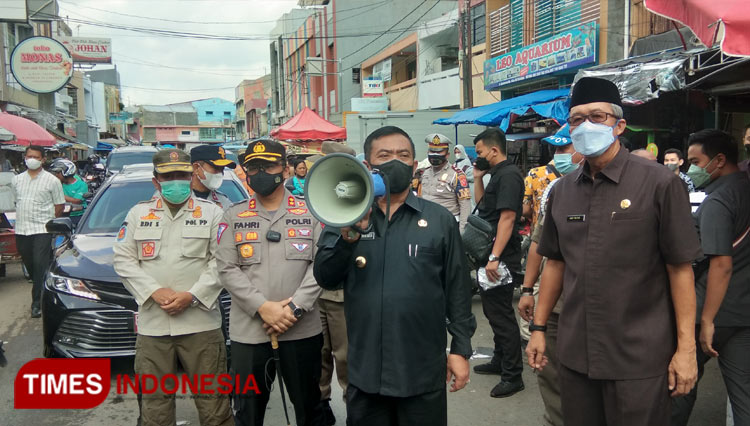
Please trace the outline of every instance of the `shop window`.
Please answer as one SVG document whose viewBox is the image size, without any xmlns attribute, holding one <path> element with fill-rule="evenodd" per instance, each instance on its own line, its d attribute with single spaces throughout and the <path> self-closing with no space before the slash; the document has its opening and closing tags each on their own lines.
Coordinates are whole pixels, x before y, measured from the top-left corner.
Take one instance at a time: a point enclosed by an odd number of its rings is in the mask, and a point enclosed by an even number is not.
<svg viewBox="0 0 750 426">
<path fill-rule="evenodd" d="M 582 2 L 579 0 L 537 0 L 534 4 L 535 27 L 534 30 L 534 42 L 547 38 L 578 25 L 587 22 L 590 18 L 588 13 L 584 14 L 582 8 Z M 589 4 L 586 11 L 591 12 L 591 8 Z"/>
<path fill-rule="evenodd" d="M 181 133 L 181 135 L 185 136 L 189 136 L 191 135 L 191 131 L 189 130 L 182 130 Z"/>
<path fill-rule="evenodd" d="M 524 0 L 510 0 L 510 48 L 511 50 L 519 48 L 524 45 Z"/>
<path fill-rule="evenodd" d="M 486 34 L 485 25 L 485 15 L 486 7 L 484 2 L 470 9 L 470 16 L 472 27 L 472 47 L 485 42 Z"/>
<path fill-rule="evenodd" d="M 205 112 L 206 116 L 213 116 L 213 111 L 207 111 Z"/>
</svg>

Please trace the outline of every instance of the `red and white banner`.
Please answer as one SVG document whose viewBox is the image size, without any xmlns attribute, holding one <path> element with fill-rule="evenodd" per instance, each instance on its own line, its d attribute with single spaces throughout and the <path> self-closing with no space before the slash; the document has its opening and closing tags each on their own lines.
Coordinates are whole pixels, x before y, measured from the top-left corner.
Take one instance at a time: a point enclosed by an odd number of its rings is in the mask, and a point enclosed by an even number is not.
<svg viewBox="0 0 750 426">
<path fill-rule="evenodd" d="M 112 63 L 111 38 L 74 37 L 59 37 L 59 41 L 71 52 L 74 63 Z"/>
</svg>

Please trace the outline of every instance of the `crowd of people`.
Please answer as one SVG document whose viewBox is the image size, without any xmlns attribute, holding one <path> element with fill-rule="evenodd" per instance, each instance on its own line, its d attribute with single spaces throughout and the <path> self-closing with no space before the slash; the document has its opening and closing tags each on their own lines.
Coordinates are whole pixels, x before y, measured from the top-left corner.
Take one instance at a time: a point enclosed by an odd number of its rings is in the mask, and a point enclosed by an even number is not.
<svg viewBox="0 0 750 426">
<path fill-rule="evenodd" d="M 362 163 L 387 177 L 389 195 L 377 198 L 364 218 L 348 227 L 325 226 L 309 209 L 303 196 L 308 166 L 303 160 L 289 161 L 284 145 L 272 140 L 252 141 L 239 161 L 252 197 L 232 205 L 217 191 L 224 168 L 236 166 L 218 146 L 161 150 L 153 157 L 155 197 L 133 207 L 119 231 L 114 248 L 114 268 L 139 305 L 135 373 L 162 376 L 176 373 L 177 359 L 188 374 L 233 374 L 256 377 L 261 394 L 210 395 L 195 400 L 202 425 L 262 425 L 276 374 L 282 376 L 298 425 L 331 425 L 336 422 L 330 404 L 333 369 L 344 392 L 348 425 L 447 425 L 447 393 L 461 390 L 470 378 L 471 340 L 478 322 L 471 310 L 475 287 L 495 340 L 492 359 L 473 368 L 474 373 L 500 376 L 488 395 L 502 399 L 523 391 L 523 360 L 536 371 L 548 425 L 687 425 L 705 365 L 712 357 L 718 358 L 737 425 L 750 425 L 750 197 L 747 162 L 739 162 L 738 147 L 728 134 L 712 129 L 690 135 L 687 152 L 666 150 L 663 165 L 649 152 L 629 152 L 619 139 L 627 127 L 618 90 L 610 81 L 583 77 L 572 89 L 568 122 L 544 141 L 554 150 L 553 160 L 524 174 L 509 158 L 505 133 L 492 127 L 474 137 L 475 162 L 463 146 L 440 134 L 426 135 L 428 167 L 419 168 L 412 138 L 400 128 L 388 126 L 373 131 L 364 142 Z M 43 228 L 65 202 L 76 203 L 78 179 L 65 162 L 47 172 L 40 168 L 44 152 L 32 146 L 26 152 L 27 171 L 14 178 L 18 207 L 17 240 L 34 282 L 32 317 L 37 315 L 45 262 L 49 262 L 50 237 Z M 174 399 L 144 395 L 139 419 L 143 425 L 175 424 Z M 485 255 L 471 272 L 463 238 L 484 223 L 491 228 Z M 218 299 L 223 288 L 232 295 L 229 330 L 231 360 L 227 363 Z M 531 225 L 531 243 L 525 255 L 519 231 L 522 220 Z M 355 152 L 341 144 L 324 144 L 324 152 Z M 705 193 L 692 215 L 691 192 Z M 278 339 L 279 371 L 274 363 L 273 339 Z M 520 287 L 520 300 L 514 307 L 515 288 Z M 750 148 L 750 127 L 743 143 Z"/>
</svg>

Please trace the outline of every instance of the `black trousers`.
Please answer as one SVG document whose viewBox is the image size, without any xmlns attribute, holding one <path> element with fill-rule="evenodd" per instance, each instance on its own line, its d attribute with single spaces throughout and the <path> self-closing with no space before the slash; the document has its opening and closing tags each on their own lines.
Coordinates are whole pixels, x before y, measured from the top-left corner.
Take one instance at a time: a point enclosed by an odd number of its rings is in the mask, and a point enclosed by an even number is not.
<svg viewBox="0 0 750 426">
<path fill-rule="evenodd" d="M 501 377 L 502 381 L 515 382 L 521 379 L 523 368 L 521 353 L 521 342 L 520 333 L 513 306 L 514 285 L 506 285 L 493 288 L 489 290 L 480 292 L 483 310 L 493 331 L 494 339 L 494 354 L 492 362 L 498 364 L 502 370 Z"/>
<path fill-rule="evenodd" d="M 22 258 L 22 260 L 33 282 L 32 291 L 32 304 L 39 305 L 41 301 L 41 296 L 46 272 L 51 262 L 52 252 L 52 235 L 47 233 L 42 234 L 26 235 L 15 234 L 17 248 Z"/>
<path fill-rule="evenodd" d="M 410 397 L 393 397 L 367 393 L 358 388 L 350 383 L 347 388 L 346 396 L 347 404 L 347 426 L 417 426 L 422 425 L 437 426 L 447 426 L 447 401 L 445 388 L 432 392 Z"/>
<path fill-rule="evenodd" d="M 732 408 L 734 424 L 738 426 L 750 426 L 750 327 L 715 327 L 714 338 L 712 346 L 719 353 L 718 362 L 725 383 Z M 698 383 L 689 394 L 673 399 L 671 426 L 683 426 L 687 424 L 697 397 Z M 705 364 L 712 358 L 703 352 L 698 341 L 700 328 L 696 326 L 697 357 L 698 367 L 698 380 L 703 376 Z"/>
<path fill-rule="evenodd" d="M 323 343 L 322 333 L 309 338 L 292 341 L 279 341 L 279 354 L 284 387 L 288 400 L 294 407 L 297 426 L 311 426 L 320 424 L 319 415 L 316 407 L 320 401 L 321 350 Z M 234 395 L 235 423 L 239 426 L 259 426 L 263 425 L 266 408 L 271 392 L 272 385 L 276 376 L 276 367 L 270 342 L 261 344 L 247 344 L 231 341 L 231 366 L 232 374 L 240 375 L 242 384 L 248 375 L 253 374 L 261 392 L 260 394 Z"/>
</svg>

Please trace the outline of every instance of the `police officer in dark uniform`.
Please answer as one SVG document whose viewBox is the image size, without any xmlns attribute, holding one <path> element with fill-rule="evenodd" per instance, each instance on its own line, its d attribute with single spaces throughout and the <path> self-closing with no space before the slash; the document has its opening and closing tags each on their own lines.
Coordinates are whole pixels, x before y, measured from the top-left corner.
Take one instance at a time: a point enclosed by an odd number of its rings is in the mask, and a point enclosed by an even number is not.
<svg viewBox="0 0 750 426">
<path fill-rule="evenodd" d="M 370 133 L 364 144 L 365 161 L 369 167 L 378 168 L 387 178 L 390 188 L 390 205 L 387 197 L 380 197 L 373 205 L 370 213 L 357 225 L 366 233 L 360 234 L 348 228 L 338 229 L 326 226 L 314 264 L 315 278 L 324 289 L 337 289 L 343 282 L 346 321 L 349 342 L 347 403 L 348 425 L 447 425 L 446 374 L 455 378 L 450 391 L 457 391 L 465 386 L 469 375 L 468 359 L 472 353 L 470 340 L 477 324 L 471 310 L 471 284 L 457 223 L 453 215 L 438 204 L 416 197 L 410 190 L 410 183 L 415 169 L 414 146 L 408 135 L 400 128 L 387 126 Z M 451 336 L 450 354 L 446 355 L 446 327 Z"/>
<path fill-rule="evenodd" d="M 306 207 L 304 200 L 293 196 L 283 185 L 287 173 L 285 148 L 273 140 L 256 140 L 248 145 L 243 161 L 249 185 L 255 193 L 250 199 L 233 205 L 225 213 L 217 234 L 219 245 L 216 257 L 220 281 L 233 298 L 230 313 L 231 369 L 244 380 L 253 375 L 262 394 L 236 395 L 234 405 L 236 425 L 262 425 L 273 382 L 276 374 L 269 334 L 278 334 L 282 376 L 294 408 L 297 426 L 315 425 L 316 407 L 320 401 L 321 350 L 323 343 L 320 315 L 316 302 L 321 291 L 313 276 L 313 255 L 321 227 Z"/>
<path fill-rule="evenodd" d="M 202 145 L 194 148 L 190 151 L 190 158 L 193 168 L 193 175 L 191 185 L 193 192 L 196 197 L 209 200 L 217 204 L 225 210 L 231 205 L 230 199 L 218 190 L 223 182 L 223 174 L 225 166 L 234 169 L 237 165 L 227 158 L 224 148 L 216 145 Z"/>
</svg>

